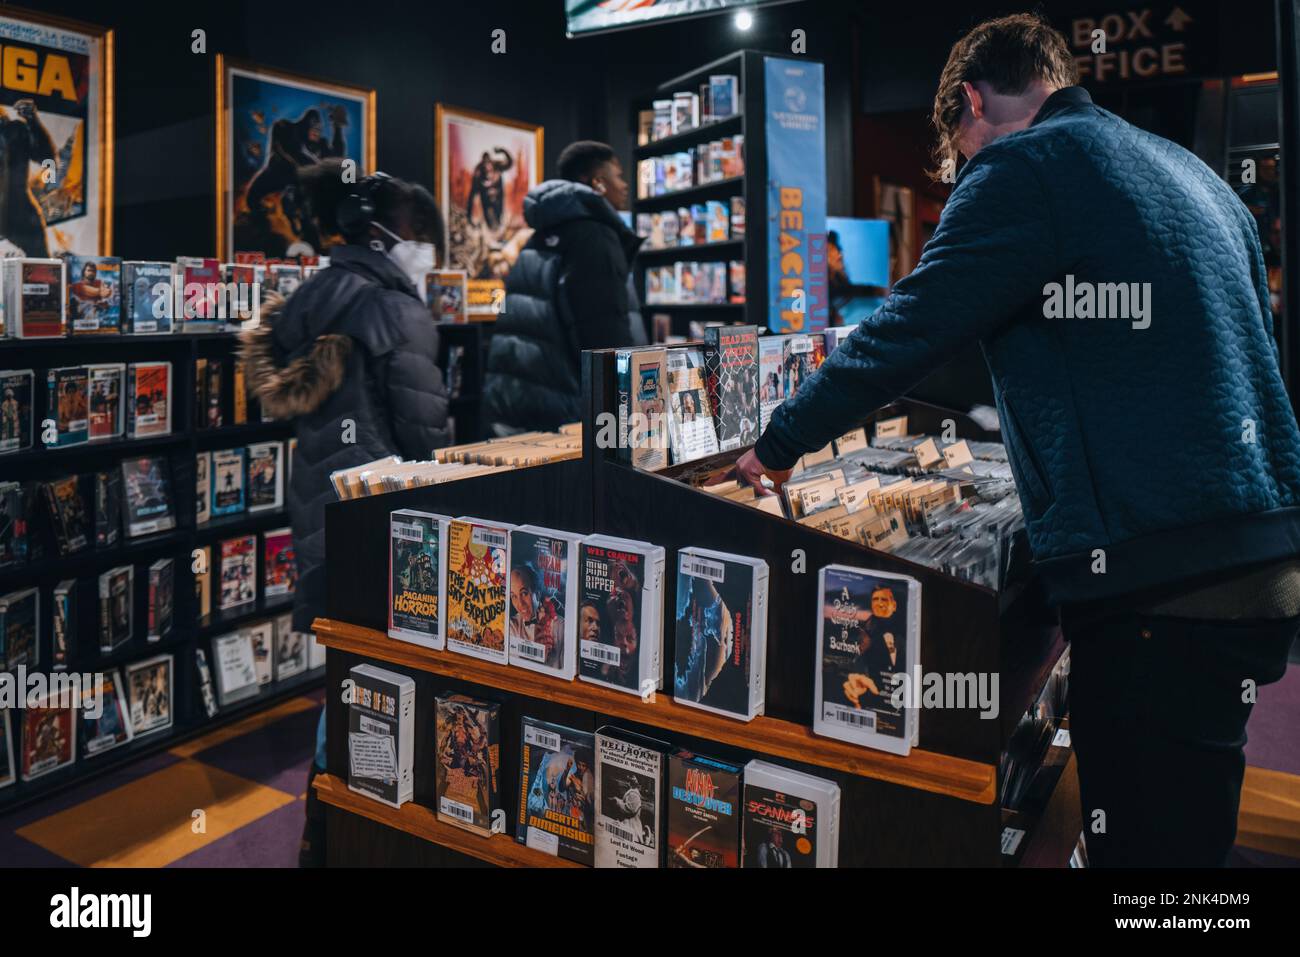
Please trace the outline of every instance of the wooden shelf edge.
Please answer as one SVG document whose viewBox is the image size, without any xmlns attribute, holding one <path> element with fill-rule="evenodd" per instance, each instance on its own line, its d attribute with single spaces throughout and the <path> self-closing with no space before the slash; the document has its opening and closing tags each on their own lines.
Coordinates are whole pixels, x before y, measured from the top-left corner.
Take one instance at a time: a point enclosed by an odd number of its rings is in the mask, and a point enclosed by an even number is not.
<svg viewBox="0 0 1300 957">
<path fill-rule="evenodd" d="M 634 696 L 580 681 L 566 682 L 527 670 L 489 663 L 448 651 L 435 651 L 389 638 L 384 632 L 349 623 L 318 617 L 313 625 L 318 641 L 329 648 L 587 710 L 822 767 L 990 806 L 996 801 L 996 767 L 984 763 L 916 749 L 906 758 L 814 735 L 809 727 L 765 716 L 744 723 L 678 704 L 665 693 L 649 704 Z"/>
<path fill-rule="evenodd" d="M 519 844 L 511 835 L 501 834 L 485 837 L 439 821 L 432 810 L 414 802 L 407 802 L 399 810 L 351 791 L 342 779 L 328 774 L 318 774 L 313 783 L 320 800 L 327 804 L 471 857 L 504 867 L 581 868 L 579 863 L 540 852 Z"/>
<path fill-rule="evenodd" d="M 652 196 L 631 199 L 634 205 L 633 211 L 636 212 L 638 207 L 663 203 L 668 204 L 674 201 L 680 202 L 681 198 L 701 194 L 716 188 L 743 184 L 746 174 L 742 173 L 737 175 L 719 178 L 691 186 L 669 191 Z"/>
<path fill-rule="evenodd" d="M 1237 842 L 1241 846 L 1283 856 L 1300 857 L 1300 778 L 1293 774 L 1252 766 L 1246 766 L 1239 811 Z"/>
<path fill-rule="evenodd" d="M 1016 855 L 1003 855 L 1003 867 L 1053 868 L 1066 867 L 1076 844 L 1081 815 L 1076 756 L 1071 746 L 1059 747 L 1052 745 L 1038 773 L 1052 776 L 1048 796 L 1036 807 L 1018 811 L 1002 810 L 1003 829 L 1009 826 L 1023 829 L 1026 833 Z"/>
</svg>

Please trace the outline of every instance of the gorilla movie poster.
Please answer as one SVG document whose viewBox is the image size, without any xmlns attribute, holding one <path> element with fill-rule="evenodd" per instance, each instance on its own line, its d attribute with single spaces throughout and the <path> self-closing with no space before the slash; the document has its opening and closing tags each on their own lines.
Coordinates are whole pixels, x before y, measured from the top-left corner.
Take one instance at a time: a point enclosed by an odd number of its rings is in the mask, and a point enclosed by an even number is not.
<svg viewBox="0 0 1300 957">
<path fill-rule="evenodd" d="M 67 253 L 93 256 L 107 254 L 108 179 L 102 151 L 111 136 L 104 104 L 106 49 L 112 45 L 112 34 L 96 27 L 61 21 L 57 24 L 26 15 L 0 15 L 0 44 L 3 48 L 3 77 L 0 86 L 0 255 L 45 258 Z"/>
<path fill-rule="evenodd" d="M 224 171 L 223 241 L 219 248 L 229 262 L 239 253 L 260 253 L 271 260 L 324 255 L 340 238 L 322 234 L 316 216 L 297 181 L 298 170 L 330 157 L 354 161 L 357 182 L 373 167 L 373 91 L 296 78 L 276 71 L 226 64 L 223 71 L 224 107 L 218 121 L 225 126 L 217 140 L 223 153 L 217 166 Z"/>
</svg>

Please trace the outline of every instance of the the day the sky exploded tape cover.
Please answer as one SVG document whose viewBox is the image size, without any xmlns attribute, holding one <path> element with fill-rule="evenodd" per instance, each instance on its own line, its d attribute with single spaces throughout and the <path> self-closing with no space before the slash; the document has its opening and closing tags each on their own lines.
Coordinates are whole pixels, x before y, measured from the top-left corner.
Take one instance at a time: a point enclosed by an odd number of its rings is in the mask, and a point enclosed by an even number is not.
<svg viewBox="0 0 1300 957">
<path fill-rule="evenodd" d="M 504 665 L 509 660 L 506 639 L 510 525 L 459 516 L 448 524 L 447 566 L 445 586 L 447 649 Z"/>
</svg>

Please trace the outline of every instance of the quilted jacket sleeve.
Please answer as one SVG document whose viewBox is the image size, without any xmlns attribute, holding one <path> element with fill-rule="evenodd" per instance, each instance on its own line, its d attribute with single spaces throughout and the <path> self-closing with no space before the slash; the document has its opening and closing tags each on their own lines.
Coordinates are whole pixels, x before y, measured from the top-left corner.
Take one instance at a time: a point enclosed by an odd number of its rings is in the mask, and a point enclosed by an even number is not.
<svg viewBox="0 0 1300 957">
<path fill-rule="evenodd" d="M 990 145 L 965 168 L 915 271 L 897 283 L 887 301 L 850 335 L 801 389 L 774 412 L 770 423 L 754 450 L 767 468 L 791 468 L 803 453 L 818 450 L 862 421 L 872 411 L 896 399 L 970 342 L 989 336 L 1031 302 L 1043 298 L 1043 287 L 1060 272 L 1060 256 L 1047 193 L 1033 166 L 1005 149 Z"/>
<path fill-rule="evenodd" d="M 437 365 L 438 337 L 435 325 L 427 314 L 418 308 L 403 310 L 401 324 L 405 342 L 382 357 L 385 367 L 382 378 L 393 437 L 403 458 L 409 460 L 427 460 L 433 449 L 447 444 L 448 398 L 440 369 Z"/>
</svg>

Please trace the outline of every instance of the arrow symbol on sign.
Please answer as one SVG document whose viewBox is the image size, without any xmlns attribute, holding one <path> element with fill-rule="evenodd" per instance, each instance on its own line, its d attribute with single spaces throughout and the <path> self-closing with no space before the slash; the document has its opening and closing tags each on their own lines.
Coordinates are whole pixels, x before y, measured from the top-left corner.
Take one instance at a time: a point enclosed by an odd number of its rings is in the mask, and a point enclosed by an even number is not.
<svg viewBox="0 0 1300 957">
<path fill-rule="evenodd" d="M 1164 21 L 1167 24 L 1176 32 L 1182 32 L 1185 28 L 1186 24 L 1192 21 L 1193 18 L 1179 7 L 1175 6 L 1169 15 Z"/>
</svg>

